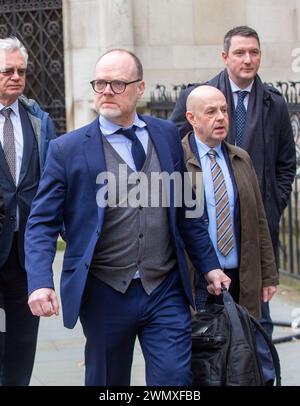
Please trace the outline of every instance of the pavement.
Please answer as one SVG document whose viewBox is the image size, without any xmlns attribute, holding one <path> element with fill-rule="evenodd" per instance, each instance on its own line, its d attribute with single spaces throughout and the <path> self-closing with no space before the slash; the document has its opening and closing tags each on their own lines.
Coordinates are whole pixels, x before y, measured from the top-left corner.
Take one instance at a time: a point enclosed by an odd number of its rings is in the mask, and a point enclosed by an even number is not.
<svg viewBox="0 0 300 406">
<path fill-rule="evenodd" d="M 66 329 L 63 325 L 61 315 L 48 318 L 41 318 L 40 325 L 38 343 L 35 364 L 30 385 L 33 386 L 84 386 L 84 349 L 85 341 L 79 321 L 73 330 Z M 281 364 L 282 386 L 300 386 L 300 340 L 294 340 L 290 342 L 282 343 L 276 345 Z M 288 322 L 292 321 L 292 312 L 297 310 L 300 317 L 300 292 L 298 292 L 292 287 L 280 285 L 279 291 L 271 301 L 271 313 L 273 320 Z M 145 385 L 145 369 L 143 356 L 137 340 L 135 351 L 132 370 L 131 384 L 137 386 Z M 59 276 L 62 264 L 63 252 L 58 251 L 54 263 L 54 273 L 56 290 L 59 291 Z M 292 334 L 291 328 L 287 327 L 275 327 L 274 336 L 276 338 Z"/>
</svg>

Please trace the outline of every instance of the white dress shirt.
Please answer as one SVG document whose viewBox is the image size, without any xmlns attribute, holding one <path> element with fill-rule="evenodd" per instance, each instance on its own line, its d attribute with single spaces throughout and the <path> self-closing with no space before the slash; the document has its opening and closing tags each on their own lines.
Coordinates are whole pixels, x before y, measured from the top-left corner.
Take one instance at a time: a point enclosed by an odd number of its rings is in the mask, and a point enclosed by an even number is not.
<svg viewBox="0 0 300 406">
<path fill-rule="evenodd" d="M 18 184 L 20 173 L 22 161 L 23 153 L 23 146 L 24 144 L 22 128 L 19 110 L 18 100 L 13 103 L 13 104 L 9 106 L 5 106 L 0 103 L 0 111 L 4 108 L 8 108 L 8 107 L 12 109 L 10 116 L 13 125 L 16 157 L 16 184 Z M 3 149 L 3 130 L 5 118 L 1 113 L 0 116 L 0 141 Z"/>
<path fill-rule="evenodd" d="M 0 111 L 4 108 L 8 108 L 8 107 L 12 109 L 10 116 L 13 127 L 14 133 L 14 137 L 16 156 L 16 184 L 18 185 L 20 174 L 22 162 L 23 154 L 24 143 L 23 134 L 20 115 L 19 110 L 18 100 L 9 106 L 5 106 L 0 102 Z M 3 149 L 3 130 L 5 118 L 1 113 L 0 116 L 0 141 Z M 19 227 L 19 208 L 17 205 L 16 216 L 16 222 L 15 231 L 18 231 Z"/>
</svg>

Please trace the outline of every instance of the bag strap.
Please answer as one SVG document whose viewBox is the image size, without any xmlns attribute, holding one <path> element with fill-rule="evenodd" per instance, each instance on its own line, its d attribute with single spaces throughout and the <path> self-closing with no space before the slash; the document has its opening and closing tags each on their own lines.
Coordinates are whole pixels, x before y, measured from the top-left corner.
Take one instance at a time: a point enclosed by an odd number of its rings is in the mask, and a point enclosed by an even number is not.
<svg viewBox="0 0 300 406">
<path fill-rule="evenodd" d="M 224 306 L 226 310 L 230 320 L 231 325 L 235 328 L 232 328 L 232 333 L 235 337 L 236 340 L 241 341 L 246 341 L 245 335 L 242 326 L 237 310 L 236 305 L 233 299 L 228 290 L 224 287 L 222 287 L 223 300 Z"/>
<path fill-rule="evenodd" d="M 250 345 L 246 337 L 245 332 L 242 326 L 241 320 L 239 315 L 238 306 L 233 299 L 228 290 L 224 287 L 222 287 L 223 299 L 224 307 L 228 314 L 230 321 L 232 325 L 232 335 L 234 336 L 235 342 L 240 343 L 246 343 L 251 350 L 253 345 Z M 255 357 L 258 370 L 258 373 L 260 377 L 260 381 L 263 382 L 263 374 L 261 366 L 257 352 L 252 355 Z M 255 346 L 255 336 L 252 330 L 251 335 L 253 336 L 254 344 Z M 250 316 L 246 309 L 245 310 L 249 316 Z M 249 319 L 250 324 L 252 319 Z"/>
</svg>

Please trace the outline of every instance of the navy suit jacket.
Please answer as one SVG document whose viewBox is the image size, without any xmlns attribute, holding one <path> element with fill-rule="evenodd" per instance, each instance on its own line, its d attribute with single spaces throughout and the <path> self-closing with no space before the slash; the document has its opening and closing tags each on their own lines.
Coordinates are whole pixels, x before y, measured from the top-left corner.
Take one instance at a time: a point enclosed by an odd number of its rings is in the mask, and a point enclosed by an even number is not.
<svg viewBox="0 0 300 406">
<path fill-rule="evenodd" d="M 9 255 L 13 240 L 16 217 L 16 207 L 19 206 L 19 222 L 18 245 L 18 255 L 21 266 L 24 267 L 24 238 L 25 228 L 32 201 L 36 193 L 40 176 L 40 164 L 38 146 L 30 121 L 26 112 L 19 102 L 19 109 L 22 128 L 24 139 L 24 144 L 23 155 L 20 174 L 17 188 L 15 185 L 4 155 L 3 148 L 0 147 L 0 182 L 3 189 L 3 193 L 6 212 L 2 233 L 0 237 L 0 268 L 4 265 Z"/>
<path fill-rule="evenodd" d="M 96 194 L 103 185 L 96 183 L 97 175 L 106 171 L 106 166 L 98 118 L 90 124 L 50 142 L 45 168 L 27 225 L 25 246 L 29 293 L 43 287 L 53 288 L 52 264 L 55 254 L 57 237 L 63 221 L 65 227 L 66 247 L 61 278 L 61 295 L 65 327 L 72 328 L 76 324 L 88 273 L 97 241 L 101 234 L 103 224 L 105 209 L 96 205 Z M 174 207 L 174 189 L 170 187 L 170 206 L 168 210 L 169 225 L 178 259 L 178 266 L 185 293 L 190 303 L 193 304 L 192 293 L 189 274 L 184 251 L 186 249 L 196 269 L 202 273 L 220 267 L 202 218 L 185 218 L 185 208 Z M 183 173 L 185 169 L 182 146 L 177 128 L 172 122 L 145 116 L 140 116 L 147 125 L 147 129 L 156 150 L 162 171 L 170 173 L 177 171 Z"/>
</svg>

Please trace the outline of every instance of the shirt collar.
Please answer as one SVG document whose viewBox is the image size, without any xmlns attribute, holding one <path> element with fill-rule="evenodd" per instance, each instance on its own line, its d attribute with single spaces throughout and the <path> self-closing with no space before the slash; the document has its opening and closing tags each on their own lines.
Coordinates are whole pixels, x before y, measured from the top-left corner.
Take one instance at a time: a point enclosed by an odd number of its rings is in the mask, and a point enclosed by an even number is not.
<svg viewBox="0 0 300 406">
<path fill-rule="evenodd" d="M 118 125 L 113 123 L 104 117 L 103 116 L 99 116 L 99 123 L 101 131 L 103 134 L 104 135 L 110 135 L 115 133 L 118 129 L 122 128 L 122 127 Z M 134 125 L 139 128 L 143 128 L 146 127 L 146 123 L 138 117 L 138 116 L 136 113 L 133 124 Z"/>
<path fill-rule="evenodd" d="M 209 150 L 214 149 L 217 153 L 218 157 L 222 157 L 222 147 L 221 143 L 215 147 L 213 148 L 210 147 L 201 141 L 194 133 L 194 136 L 198 151 L 200 159 L 204 157 L 208 152 Z"/>
<path fill-rule="evenodd" d="M 0 110 L 2 110 L 4 108 L 9 108 L 7 107 L 11 108 L 15 115 L 18 116 L 19 114 L 19 107 L 18 100 L 15 101 L 15 102 L 8 106 L 4 106 L 1 102 L 0 105 Z"/>
<path fill-rule="evenodd" d="M 229 77 L 229 80 L 232 92 L 233 93 L 240 91 L 248 91 L 246 92 L 250 93 L 254 82 L 254 79 L 251 83 L 247 88 L 243 89 L 240 89 Z"/>
</svg>

